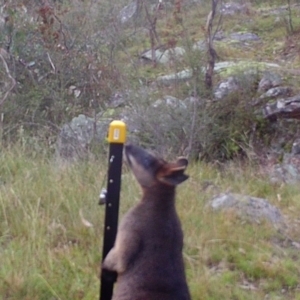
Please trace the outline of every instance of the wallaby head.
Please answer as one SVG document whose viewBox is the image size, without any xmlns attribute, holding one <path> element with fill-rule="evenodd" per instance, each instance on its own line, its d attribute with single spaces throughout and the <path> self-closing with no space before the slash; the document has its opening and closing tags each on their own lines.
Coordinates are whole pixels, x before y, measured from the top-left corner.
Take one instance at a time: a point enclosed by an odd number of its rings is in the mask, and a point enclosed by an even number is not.
<svg viewBox="0 0 300 300">
<path fill-rule="evenodd" d="M 158 184 L 158 183 L 170 186 L 175 186 L 188 179 L 188 175 L 184 174 L 184 172 L 188 164 L 188 160 L 183 157 L 179 157 L 176 162 L 169 163 L 142 148 L 131 144 L 125 145 L 125 153 L 126 159 L 136 178 L 139 183 L 143 188 L 147 188 Z"/>
</svg>

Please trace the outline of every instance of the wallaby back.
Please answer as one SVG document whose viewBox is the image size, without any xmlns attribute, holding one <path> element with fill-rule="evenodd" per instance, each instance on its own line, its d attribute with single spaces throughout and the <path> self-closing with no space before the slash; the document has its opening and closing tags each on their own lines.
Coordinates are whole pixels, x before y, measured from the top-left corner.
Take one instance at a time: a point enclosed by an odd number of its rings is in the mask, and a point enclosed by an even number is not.
<svg viewBox="0 0 300 300">
<path fill-rule="evenodd" d="M 127 161 L 132 171 L 143 190 L 142 200 L 124 216 L 119 227 L 115 244 L 113 248 L 106 257 L 103 263 L 103 268 L 118 272 L 118 277 L 112 300 L 190 300 L 189 290 L 186 281 L 182 252 L 183 244 L 183 235 L 180 222 L 175 207 L 175 187 L 189 177 L 184 172 L 189 162 L 184 158 L 179 158 L 175 163 L 169 163 L 137 146 L 131 145 L 125 145 L 125 154 Z"/>
</svg>

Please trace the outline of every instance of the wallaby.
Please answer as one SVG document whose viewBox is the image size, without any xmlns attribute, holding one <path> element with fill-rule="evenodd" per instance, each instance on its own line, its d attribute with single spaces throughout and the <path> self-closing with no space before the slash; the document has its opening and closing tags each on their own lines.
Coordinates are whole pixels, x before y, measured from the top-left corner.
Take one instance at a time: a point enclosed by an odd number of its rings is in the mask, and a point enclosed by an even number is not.
<svg viewBox="0 0 300 300">
<path fill-rule="evenodd" d="M 188 164 L 187 158 L 179 158 L 175 163 L 168 163 L 143 149 L 134 145 L 125 145 L 125 157 L 143 192 L 141 201 L 125 214 L 118 229 L 115 244 L 104 260 L 102 268 L 117 272 L 117 280 L 112 300 L 191 300 L 186 280 L 182 253 L 183 243 L 183 234 L 178 216 L 175 207 L 175 187 L 189 177 L 184 172 Z"/>
</svg>

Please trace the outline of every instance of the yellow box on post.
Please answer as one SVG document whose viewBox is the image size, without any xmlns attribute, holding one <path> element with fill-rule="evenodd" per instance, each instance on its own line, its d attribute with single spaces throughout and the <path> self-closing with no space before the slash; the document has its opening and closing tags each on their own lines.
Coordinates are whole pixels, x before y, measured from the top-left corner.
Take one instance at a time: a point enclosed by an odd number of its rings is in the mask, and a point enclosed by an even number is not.
<svg viewBox="0 0 300 300">
<path fill-rule="evenodd" d="M 108 135 L 107 139 L 109 143 L 119 143 L 124 144 L 126 140 L 126 125 L 124 122 L 117 120 L 115 120 L 111 122 L 109 128 Z"/>
</svg>

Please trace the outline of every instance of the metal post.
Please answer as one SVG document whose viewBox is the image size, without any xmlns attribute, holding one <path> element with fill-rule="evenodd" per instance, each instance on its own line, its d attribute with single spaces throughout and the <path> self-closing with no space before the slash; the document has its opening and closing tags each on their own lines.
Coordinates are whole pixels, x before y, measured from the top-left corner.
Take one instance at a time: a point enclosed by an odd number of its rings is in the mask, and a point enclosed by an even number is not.
<svg viewBox="0 0 300 300">
<path fill-rule="evenodd" d="M 108 142 L 110 143 L 109 150 L 108 172 L 107 187 L 105 215 L 103 246 L 103 252 L 102 261 L 104 259 L 113 246 L 116 238 L 118 223 L 119 203 L 121 183 L 121 175 L 123 152 L 123 148 L 126 138 L 126 126 L 124 122 L 120 121 L 113 121 L 110 125 L 108 135 Z M 113 286 L 116 280 L 117 274 L 106 270 L 101 272 L 100 300 L 111 300 L 113 292 Z"/>
</svg>

